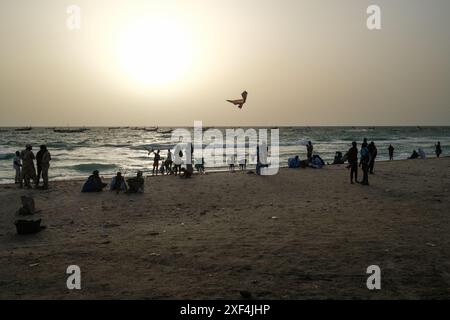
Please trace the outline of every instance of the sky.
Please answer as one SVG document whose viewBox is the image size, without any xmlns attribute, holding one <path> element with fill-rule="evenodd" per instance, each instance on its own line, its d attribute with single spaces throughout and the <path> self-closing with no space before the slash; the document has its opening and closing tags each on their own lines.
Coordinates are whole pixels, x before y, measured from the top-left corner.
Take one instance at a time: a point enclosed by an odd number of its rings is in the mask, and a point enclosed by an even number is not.
<svg viewBox="0 0 450 320">
<path fill-rule="evenodd" d="M 0 8 L 0 126 L 187 126 L 200 119 L 205 126 L 222 125 L 226 126 L 351 125 L 450 125 L 450 1 L 446 0 L 345 0 L 179 0 L 118 1 L 1 0 Z M 374 4 L 381 8 L 381 30 L 368 30 L 366 23 L 368 6 Z M 243 90 L 248 90 L 248 101 L 240 111 L 225 99 L 238 99 Z M 74 11 L 67 11 L 72 4 L 80 9 L 79 29 L 74 28 Z"/>
</svg>

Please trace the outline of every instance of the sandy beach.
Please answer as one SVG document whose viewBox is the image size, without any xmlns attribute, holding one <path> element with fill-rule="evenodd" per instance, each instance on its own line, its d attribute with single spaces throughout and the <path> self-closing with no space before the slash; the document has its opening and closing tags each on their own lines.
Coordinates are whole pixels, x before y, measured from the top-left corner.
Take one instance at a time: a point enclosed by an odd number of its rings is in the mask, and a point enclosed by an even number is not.
<svg viewBox="0 0 450 320">
<path fill-rule="evenodd" d="M 257 299 L 450 299 L 450 158 L 437 159 L 382 162 L 376 164 L 375 175 L 370 176 L 370 186 L 350 185 L 346 166 L 329 166 L 322 169 L 281 169 L 278 175 L 262 177 L 242 172 L 230 173 L 213 173 L 186 180 L 170 176 L 146 178 L 145 194 L 120 195 L 107 191 L 96 194 L 81 194 L 82 181 L 52 182 L 50 190 L 21 190 L 13 185 L 0 185 L 0 299 L 85 299 L 89 298 L 148 299 L 240 299 L 240 291 L 247 291 Z M 17 236 L 14 224 L 21 195 L 33 195 L 42 223 L 48 227 L 37 235 Z M 74 264 L 81 267 L 82 290 L 66 289 L 66 267 Z M 371 265 L 380 265 L 382 290 L 368 290 L 366 286 L 366 268 Z"/>
</svg>

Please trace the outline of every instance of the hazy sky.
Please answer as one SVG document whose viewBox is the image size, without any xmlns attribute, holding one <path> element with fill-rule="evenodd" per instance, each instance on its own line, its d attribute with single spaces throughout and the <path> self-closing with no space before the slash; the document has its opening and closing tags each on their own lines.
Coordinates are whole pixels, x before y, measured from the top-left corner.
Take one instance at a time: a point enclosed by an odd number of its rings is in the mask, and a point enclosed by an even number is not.
<svg viewBox="0 0 450 320">
<path fill-rule="evenodd" d="M 121 1 L 1 0 L 0 5 L 0 126 L 35 126 L 192 125 L 194 120 L 201 120 L 207 125 L 450 125 L 450 0 L 395 0 L 213 0 L 135 0 Z M 382 30 L 369 31 L 366 26 L 366 8 L 372 4 L 380 5 L 382 12 Z M 81 8 L 81 30 L 70 30 L 67 26 L 67 7 L 73 4 Z M 247 104 L 240 111 L 224 100 L 238 98 L 244 89 L 249 92 Z"/>
</svg>

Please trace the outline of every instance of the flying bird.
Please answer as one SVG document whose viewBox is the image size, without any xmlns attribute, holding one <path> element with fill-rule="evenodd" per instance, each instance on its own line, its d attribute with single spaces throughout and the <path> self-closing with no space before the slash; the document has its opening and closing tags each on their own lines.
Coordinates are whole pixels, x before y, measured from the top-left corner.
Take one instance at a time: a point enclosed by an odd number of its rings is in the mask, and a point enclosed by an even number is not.
<svg viewBox="0 0 450 320">
<path fill-rule="evenodd" d="M 247 95 L 248 95 L 247 91 L 245 91 L 241 93 L 242 99 L 230 100 L 226 100 L 226 101 L 238 106 L 239 109 L 242 109 L 243 105 L 246 103 Z"/>
</svg>

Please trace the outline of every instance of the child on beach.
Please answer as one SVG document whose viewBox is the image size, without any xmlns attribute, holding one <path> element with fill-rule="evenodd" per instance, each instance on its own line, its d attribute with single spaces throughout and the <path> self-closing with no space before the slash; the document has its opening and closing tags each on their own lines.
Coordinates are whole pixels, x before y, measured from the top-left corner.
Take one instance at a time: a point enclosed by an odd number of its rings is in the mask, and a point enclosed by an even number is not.
<svg viewBox="0 0 450 320">
<path fill-rule="evenodd" d="M 204 158 L 202 157 L 201 161 L 199 163 L 195 164 L 195 167 L 197 171 L 201 174 L 204 174 L 205 173 L 204 162 Z"/>
<path fill-rule="evenodd" d="M 22 165 L 19 151 L 16 151 L 15 156 L 13 159 L 13 167 L 15 170 L 15 184 L 19 184 L 21 180 L 21 169 Z"/>
</svg>

